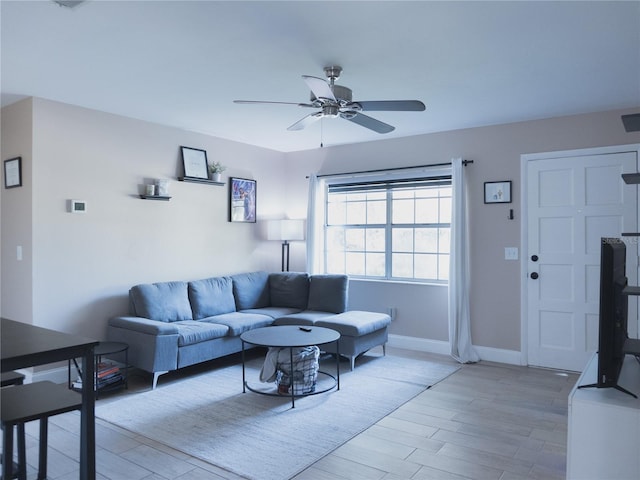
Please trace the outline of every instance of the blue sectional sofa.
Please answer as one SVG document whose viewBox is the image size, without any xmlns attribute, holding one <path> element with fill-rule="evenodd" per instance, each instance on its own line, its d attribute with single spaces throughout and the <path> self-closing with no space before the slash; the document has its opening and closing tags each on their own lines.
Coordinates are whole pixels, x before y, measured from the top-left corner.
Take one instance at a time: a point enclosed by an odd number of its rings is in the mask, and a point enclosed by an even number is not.
<svg viewBox="0 0 640 480">
<path fill-rule="evenodd" d="M 136 285 L 129 290 L 130 315 L 113 317 L 108 322 L 108 340 L 128 343 L 130 364 L 153 374 L 153 389 L 159 376 L 170 371 L 241 351 L 242 347 L 240 335 L 247 330 L 273 325 L 291 324 L 324 326 L 340 331 L 340 354 L 350 357 L 352 370 L 356 356 L 378 345 L 384 346 L 388 339 L 387 328 L 391 320 L 388 315 L 375 312 L 347 311 L 348 289 L 348 277 L 344 275 L 309 275 L 305 273 L 280 273 L 253 272 L 191 281 L 178 281 Z"/>
</svg>

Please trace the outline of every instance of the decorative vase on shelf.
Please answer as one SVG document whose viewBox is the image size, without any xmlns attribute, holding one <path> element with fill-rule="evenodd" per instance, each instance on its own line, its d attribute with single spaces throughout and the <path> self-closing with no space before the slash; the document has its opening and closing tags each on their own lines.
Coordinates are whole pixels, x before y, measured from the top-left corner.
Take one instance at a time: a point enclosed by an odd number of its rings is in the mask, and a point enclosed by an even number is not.
<svg viewBox="0 0 640 480">
<path fill-rule="evenodd" d="M 211 174 L 211 180 L 215 182 L 221 183 L 221 176 L 222 172 L 226 170 L 226 166 L 222 165 L 222 163 L 218 161 L 214 162 L 209 165 L 209 170 Z"/>
</svg>

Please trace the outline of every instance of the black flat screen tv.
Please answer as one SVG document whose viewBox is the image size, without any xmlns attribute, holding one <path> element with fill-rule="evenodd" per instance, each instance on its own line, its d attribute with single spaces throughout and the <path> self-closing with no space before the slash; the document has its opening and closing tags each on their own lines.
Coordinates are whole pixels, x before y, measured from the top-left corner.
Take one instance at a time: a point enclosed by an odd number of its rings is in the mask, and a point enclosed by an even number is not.
<svg viewBox="0 0 640 480">
<path fill-rule="evenodd" d="M 617 384 L 625 356 L 624 349 L 625 342 L 628 336 L 627 326 L 628 318 L 628 297 L 623 291 L 627 285 L 626 268 L 626 246 L 619 238 L 602 238 L 601 243 L 599 326 L 598 364 L 598 375 L 596 387 L 601 388 L 614 388 L 629 393 Z"/>
</svg>

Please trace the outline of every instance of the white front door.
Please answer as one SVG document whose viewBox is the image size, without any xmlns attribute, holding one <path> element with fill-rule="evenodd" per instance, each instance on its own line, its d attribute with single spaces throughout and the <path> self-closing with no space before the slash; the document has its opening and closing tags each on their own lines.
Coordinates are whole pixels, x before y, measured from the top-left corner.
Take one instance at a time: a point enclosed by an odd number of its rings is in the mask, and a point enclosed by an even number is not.
<svg viewBox="0 0 640 480">
<path fill-rule="evenodd" d="M 625 184 L 620 174 L 637 172 L 637 151 L 623 153 L 583 154 L 535 159 L 526 162 L 527 198 L 527 258 L 522 260 L 527 266 L 526 290 L 528 354 L 528 364 L 545 367 L 581 371 L 598 345 L 600 237 L 621 237 L 622 232 L 637 232 L 637 186 Z M 627 274 L 634 285 L 637 269 L 637 255 L 627 253 Z"/>
</svg>

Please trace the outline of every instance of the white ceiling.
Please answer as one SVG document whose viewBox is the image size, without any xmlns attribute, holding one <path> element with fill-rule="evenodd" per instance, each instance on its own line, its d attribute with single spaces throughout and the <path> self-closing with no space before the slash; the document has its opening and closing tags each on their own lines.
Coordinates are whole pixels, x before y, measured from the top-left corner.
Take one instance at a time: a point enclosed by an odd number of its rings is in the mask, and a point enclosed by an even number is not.
<svg viewBox="0 0 640 480">
<path fill-rule="evenodd" d="M 267 1 L 88 1 L 70 10 L 48 1 L 1 1 L 1 89 L 3 106 L 26 96 L 36 96 L 172 126 L 286 152 L 318 148 L 322 140 L 325 146 L 574 114 L 640 106 L 640 2 L 561 2 L 299 1 L 295 2 Z M 285 130 L 311 110 L 289 105 L 236 105 L 234 99 L 306 102 L 310 93 L 300 75 L 324 76 L 323 67 L 334 64 L 345 69 L 338 83 L 352 88 L 354 100 L 420 99 L 428 106 L 425 112 L 373 112 L 369 115 L 397 127 L 393 133 L 381 135 L 341 119 L 325 119 L 300 132 Z"/>
</svg>

